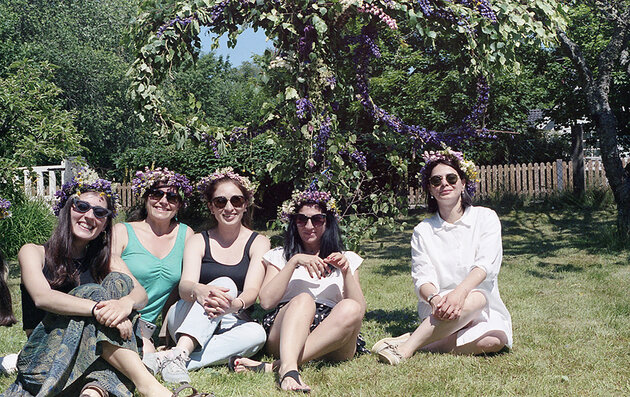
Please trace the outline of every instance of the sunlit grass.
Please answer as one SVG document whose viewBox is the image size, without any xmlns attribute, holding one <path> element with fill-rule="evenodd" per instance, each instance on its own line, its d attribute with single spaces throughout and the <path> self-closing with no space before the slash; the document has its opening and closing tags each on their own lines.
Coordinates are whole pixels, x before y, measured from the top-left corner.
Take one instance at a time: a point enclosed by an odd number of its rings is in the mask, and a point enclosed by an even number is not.
<svg viewBox="0 0 630 397">
<path fill-rule="evenodd" d="M 375 357 L 366 355 L 351 361 L 337 364 L 315 362 L 305 365 L 302 371 L 303 379 L 313 387 L 313 395 L 349 396 L 498 395 L 562 396 L 585 395 L 630 395 L 629 367 L 630 357 L 630 299 L 627 294 L 630 283 L 630 249 L 608 244 L 608 234 L 614 221 L 615 211 L 609 207 L 585 208 L 502 207 L 497 209 L 503 224 L 504 261 L 499 280 L 501 295 L 512 315 L 514 330 L 514 349 L 509 353 L 491 357 L 461 357 L 449 355 L 417 354 L 403 365 L 392 367 L 378 363 Z M 413 329 L 416 324 L 416 300 L 410 277 L 410 240 L 412 227 L 425 216 L 418 212 L 407 219 L 409 225 L 404 232 L 382 232 L 376 241 L 365 245 L 363 256 L 367 259 L 361 268 L 361 278 L 368 304 L 368 310 L 362 331 L 369 347 L 383 336 L 396 335 Z M 214 392 L 218 396 L 260 396 L 287 395 L 277 389 L 274 376 L 267 374 L 233 374 L 221 367 L 192 372 L 192 381 L 199 390 Z M 25 341 L 19 325 L 9 329 L 0 329 L 0 354 L 15 352 Z M 13 264 L 11 283 L 16 313 L 20 318 L 18 280 Z M 0 390 L 4 390 L 15 378 L 1 376 Z"/>
</svg>

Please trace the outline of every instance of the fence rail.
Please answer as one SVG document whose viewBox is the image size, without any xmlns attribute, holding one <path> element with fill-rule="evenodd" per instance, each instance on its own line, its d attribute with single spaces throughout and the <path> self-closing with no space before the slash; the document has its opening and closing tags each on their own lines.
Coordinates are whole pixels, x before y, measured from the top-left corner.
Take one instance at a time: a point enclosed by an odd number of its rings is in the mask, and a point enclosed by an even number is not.
<svg viewBox="0 0 630 397">
<path fill-rule="evenodd" d="M 542 198 L 554 193 L 573 189 L 573 174 L 572 163 L 568 161 L 557 160 L 552 163 L 537 163 L 482 166 L 477 168 L 479 175 L 476 197 L 482 199 L 499 194 L 512 194 L 537 198 Z M 585 160 L 584 167 L 586 188 L 593 188 L 608 186 L 603 165 L 601 160 Z M 426 202 L 420 188 L 410 188 L 409 201 L 412 207 Z M 630 162 L 630 158 L 621 158 L 624 167 Z"/>
<path fill-rule="evenodd" d="M 573 189 L 573 171 L 571 162 L 557 160 L 552 163 L 538 163 L 482 166 L 478 167 L 479 180 L 476 197 L 482 199 L 501 194 L 512 194 L 537 198 L 542 198 L 554 193 Z M 24 169 L 24 187 L 27 195 L 43 197 L 52 203 L 55 191 L 64 183 L 66 162 L 59 165 L 35 167 Z M 586 188 L 607 187 L 607 181 L 601 160 L 585 160 L 584 166 L 585 184 Z M 122 207 L 126 210 L 136 204 L 137 199 L 131 190 L 131 184 L 114 183 L 113 187 L 115 192 L 119 194 Z M 417 188 L 409 188 L 409 203 L 411 207 L 423 204 L 425 200 L 421 190 Z M 630 158 L 622 158 L 623 167 L 630 163 Z"/>
</svg>

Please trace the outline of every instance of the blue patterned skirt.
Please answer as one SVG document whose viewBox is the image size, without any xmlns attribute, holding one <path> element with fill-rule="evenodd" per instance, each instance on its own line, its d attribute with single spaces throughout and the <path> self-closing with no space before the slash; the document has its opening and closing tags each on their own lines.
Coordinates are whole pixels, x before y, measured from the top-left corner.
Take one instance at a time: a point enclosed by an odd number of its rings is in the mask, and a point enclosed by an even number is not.
<svg viewBox="0 0 630 397">
<path fill-rule="evenodd" d="M 43 320 L 36 327 L 19 355 L 17 363 L 18 371 L 17 380 L 0 396 L 78 396 L 86 383 L 95 382 L 112 396 L 127 397 L 133 396 L 134 385 L 131 381 L 100 357 L 102 350 L 102 341 L 137 352 L 137 345 L 135 337 L 128 341 L 122 339 L 117 328 L 110 328 L 102 325 L 91 317 L 58 315 L 53 313 L 47 313 Z M 68 294 L 79 297 L 99 301 L 118 299 L 129 294 L 133 288 L 133 283 L 130 277 L 122 273 L 112 272 L 99 284 L 86 284 L 75 288 Z M 131 317 L 135 324 L 138 314 L 134 312 Z"/>
</svg>

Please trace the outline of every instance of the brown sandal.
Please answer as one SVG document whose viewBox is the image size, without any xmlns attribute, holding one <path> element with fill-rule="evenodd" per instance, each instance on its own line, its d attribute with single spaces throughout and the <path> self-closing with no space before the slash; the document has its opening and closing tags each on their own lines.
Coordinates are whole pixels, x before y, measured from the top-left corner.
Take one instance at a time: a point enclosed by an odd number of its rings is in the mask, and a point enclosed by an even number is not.
<svg viewBox="0 0 630 397">
<path fill-rule="evenodd" d="M 186 397 L 214 397 L 214 394 L 210 393 L 200 393 L 191 385 L 187 383 L 183 384 L 173 391 L 172 397 L 179 397 L 180 393 L 184 390 L 190 388 L 188 389 L 192 389 L 192 394 L 191 394 Z"/>
<path fill-rule="evenodd" d="M 98 393 L 100 397 L 108 397 L 109 393 L 100 386 L 98 382 L 91 382 L 89 383 L 88 383 L 82 388 L 81 392 L 80 397 L 92 397 L 90 394 L 84 393 L 87 390 L 92 390 L 97 392 Z"/>
</svg>

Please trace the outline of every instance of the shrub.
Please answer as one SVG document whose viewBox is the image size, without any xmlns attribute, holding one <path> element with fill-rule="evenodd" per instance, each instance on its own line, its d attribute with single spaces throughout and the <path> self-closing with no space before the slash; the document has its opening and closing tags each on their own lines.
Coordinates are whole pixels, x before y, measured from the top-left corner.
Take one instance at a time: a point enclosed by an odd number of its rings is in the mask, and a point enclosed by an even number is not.
<svg viewBox="0 0 630 397">
<path fill-rule="evenodd" d="M 49 238 L 56 224 L 56 218 L 53 214 L 49 206 L 41 199 L 28 199 L 23 193 L 14 195 L 11 208 L 12 213 L 11 217 L 0 221 L 0 248 L 7 258 L 15 258 L 21 246 L 27 243 L 43 244 Z"/>
</svg>

